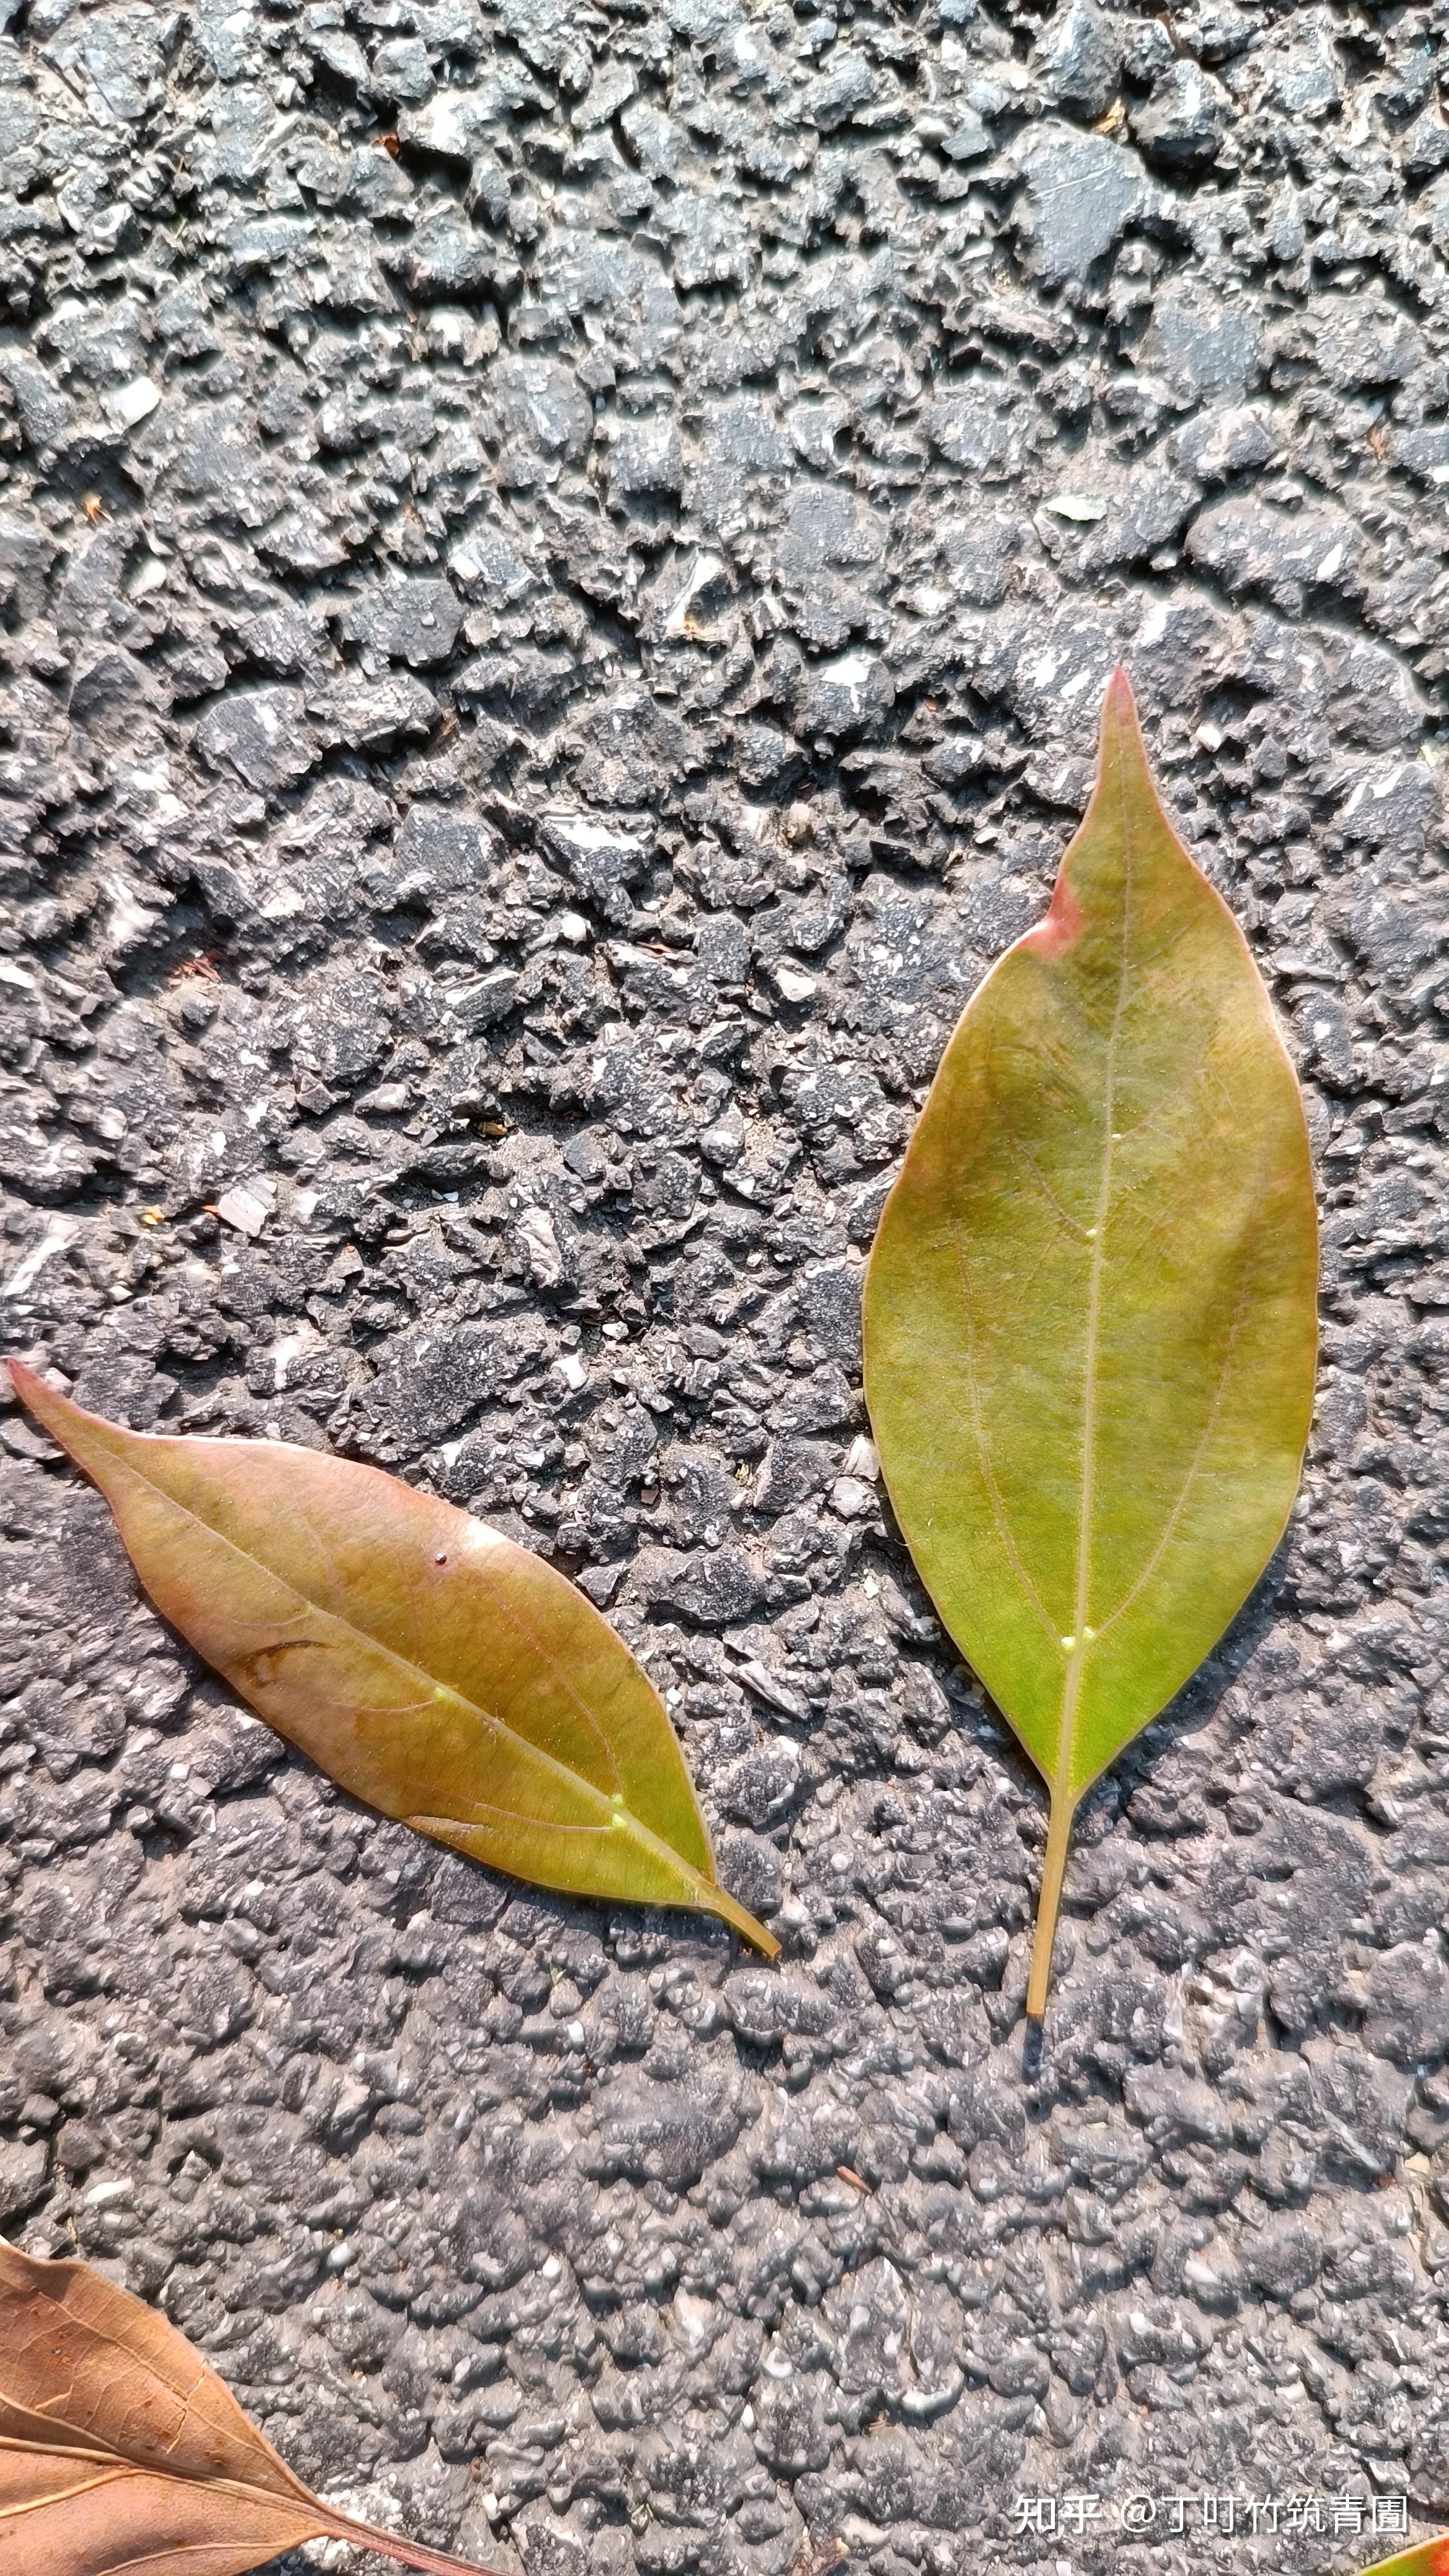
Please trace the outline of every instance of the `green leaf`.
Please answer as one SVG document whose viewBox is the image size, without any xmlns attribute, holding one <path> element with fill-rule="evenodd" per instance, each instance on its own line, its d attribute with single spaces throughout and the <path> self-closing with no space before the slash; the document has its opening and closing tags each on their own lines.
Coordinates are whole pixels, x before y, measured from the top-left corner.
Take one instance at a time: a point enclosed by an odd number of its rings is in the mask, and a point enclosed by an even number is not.
<svg viewBox="0 0 1449 2576">
<path fill-rule="evenodd" d="M 1154 788 L 1125 674 L 1107 690 L 1097 783 L 1085 821 L 1064 857 L 1049 911 L 986 977 L 951 1038 L 875 1237 L 864 1300 L 866 1394 L 885 1479 L 902 1532 L 943 1621 L 1051 1787 L 1051 1815 L 1027 2013 L 1041 2016 L 1071 1819 L 1084 1790 L 1187 1680 L 1243 1603 L 1282 1535 L 1297 1486 L 1311 1410 L 1315 1352 L 1316 1229 L 1307 1133 L 1296 1081 L 1241 930 L 1172 832 Z"/>
<path fill-rule="evenodd" d="M 1449 2535 L 1439 2535 L 1365 2571 L 1365 2576 L 1449 2576 Z"/>
<path fill-rule="evenodd" d="M 718 1915 L 769 1955 L 779 1944 L 717 1884 L 709 1841 L 670 1721 L 642 1669 L 586 1599 L 563 1576 L 491 1528 L 373 1468 L 277 1443 L 138 1435 L 83 1412 L 13 1360 L 10 1371 L 21 1400 L 102 1490 L 141 1580 L 159 1610 L 267 1721 L 356 1798 L 491 1867 L 572 1894 L 693 1908 Z"/>
</svg>

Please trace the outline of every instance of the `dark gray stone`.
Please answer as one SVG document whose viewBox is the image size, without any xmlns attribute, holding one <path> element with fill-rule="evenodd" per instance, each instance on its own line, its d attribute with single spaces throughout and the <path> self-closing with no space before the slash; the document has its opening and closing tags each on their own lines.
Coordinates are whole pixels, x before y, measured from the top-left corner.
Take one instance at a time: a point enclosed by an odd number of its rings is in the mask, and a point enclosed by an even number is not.
<svg viewBox="0 0 1449 2576">
<path fill-rule="evenodd" d="M 1142 345 L 1145 359 L 1168 378 L 1180 400 L 1188 404 L 1214 400 L 1238 401 L 1257 386 L 1264 365 L 1264 334 L 1260 316 L 1241 297 L 1228 302 L 1189 284 L 1154 298 L 1151 326 Z M 1243 462 L 1259 462 L 1262 458 L 1244 458 Z"/>
<path fill-rule="evenodd" d="M 1155 85 L 1149 102 L 1132 116 L 1133 138 L 1147 157 L 1170 170 L 1192 169 L 1215 159 L 1232 117 L 1232 100 L 1219 82 L 1190 59 L 1178 59 Z"/>
<path fill-rule="evenodd" d="M 1084 277 L 1095 262 L 1115 246 L 1130 223 L 1143 212 L 1149 200 L 1149 182 L 1133 151 L 1106 138 L 1046 120 L 1029 132 L 1016 149 L 1028 185 L 1024 229 L 1033 270 L 1044 287 Z"/>
<path fill-rule="evenodd" d="M 415 579 L 387 583 L 366 593 L 347 614 L 344 631 L 378 661 L 399 661 L 416 670 L 447 662 L 452 656 L 463 614 L 462 605 L 446 581 Z"/>
<path fill-rule="evenodd" d="M 1049 95 L 1070 112 L 1092 123 L 1103 115 L 1116 96 L 1122 65 L 1121 32 L 1112 17 L 1090 0 L 1068 0 L 1047 23 L 1034 50 Z"/>
<path fill-rule="evenodd" d="M 196 731 L 196 747 L 212 766 L 229 768 L 248 785 L 262 791 L 290 787 L 309 772 L 317 757 L 315 743 L 304 720 L 302 697 L 294 690 L 276 685 L 238 693 L 220 702 L 204 715 Z"/>
<path fill-rule="evenodd" d="M 1331 504 L 1277 510 L 1250 499 L 1229 499 L 1214 505 L 1200 514 L 1187 535 L 1187 551 L 1234 596 L 1261 594 L 1288 615 L 1300 614 L 1304 601 L 1317 591 L 1354 598 L 1361 590 L 1362 537 L 1354 520 Z"/>
</svg>

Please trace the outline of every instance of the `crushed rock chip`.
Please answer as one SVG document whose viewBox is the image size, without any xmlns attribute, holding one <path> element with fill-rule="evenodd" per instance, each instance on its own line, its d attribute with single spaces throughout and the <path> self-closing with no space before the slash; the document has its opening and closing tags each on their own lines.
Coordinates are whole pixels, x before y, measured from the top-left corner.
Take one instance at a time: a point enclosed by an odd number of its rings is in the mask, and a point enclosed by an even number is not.
<svg viewBox="0 0 1449 2576">
<path fill-rule="evenodd" d="M 268 1178 L 257 1176 L 232 1185 L 216 1202 L 216 1214 L 228 1225 L 252 1239 L 260 1236 L 277 1203 L 277 1186 Z"/>
</svg>

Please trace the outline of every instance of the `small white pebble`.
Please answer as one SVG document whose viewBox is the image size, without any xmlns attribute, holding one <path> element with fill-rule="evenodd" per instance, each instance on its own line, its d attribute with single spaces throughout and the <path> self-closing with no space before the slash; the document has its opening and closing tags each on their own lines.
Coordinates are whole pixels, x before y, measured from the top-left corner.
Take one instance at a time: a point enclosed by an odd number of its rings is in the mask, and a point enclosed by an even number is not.
<svg viewBox="0 0 1449 2576">
<path fill-rule="evenodd" d="M 140 376 L 102 396 L 105 409 L 118 427 L 129 428 L 148 416 L 159 404 L 161 397 L 159 387 L 147 377 Z"/>
<path fill-rule="evenodd" d="M 92 2187 L 83 2195 L 82 2206 L 88 2209 L 102 2209 L 131 2198 L 132 2186 L 128 2180 L 111 2180 L 102 2182 Z"/>
</svg>

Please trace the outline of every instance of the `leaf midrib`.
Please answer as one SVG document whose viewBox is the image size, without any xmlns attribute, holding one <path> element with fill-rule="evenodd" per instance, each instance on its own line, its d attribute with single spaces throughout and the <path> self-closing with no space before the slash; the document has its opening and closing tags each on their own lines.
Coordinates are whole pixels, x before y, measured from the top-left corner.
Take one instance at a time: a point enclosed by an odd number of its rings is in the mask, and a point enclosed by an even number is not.
<svg viewBox="0 0 1449 2576">
<path fill-rule="evenodd" d="M 1090 1252 L 1084 1351 L 1082 1422 L 1082 1461 L 1071 1643 L 1064 1676 L 1056 1764 L 1051 1785 L 1053 1800 L 1070 1800 L 1076 1714 L 1089 1644 L 1086 1632 L 1091 1570 L 1092 1526 L 1096 1503 L 1096 1425 L 1102 1298 L 1113 1175 L 1115 1094 L 1118 1051 L 1128 992 L 1133 853 L 1125 775 L 1119 775 L 1123 869 L 1118 987 L 1106 1052 L 1103 1088 L 1103 1152 Z"/>
</svg>

